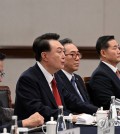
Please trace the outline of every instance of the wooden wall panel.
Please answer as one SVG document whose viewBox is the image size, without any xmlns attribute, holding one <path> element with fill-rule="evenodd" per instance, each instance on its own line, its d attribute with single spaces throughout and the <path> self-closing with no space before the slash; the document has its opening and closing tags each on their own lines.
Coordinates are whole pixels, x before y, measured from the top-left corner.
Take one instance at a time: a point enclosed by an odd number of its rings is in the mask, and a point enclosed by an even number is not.
<svg viewBox="0 0 120 134">
<path fill-rule="evenodd" d="M 34 54 L 32 50 L 32 47 L 28 46 L 3 46 L 1 47 L 0 48 L 0 52 L 5 53 L 7 56 L 7 58 L 34 58 Z M 97 59 L 99 58 L 97 53 L 96 52 L 95 48 L 93 47 L 78 47 L 79 51 L 81 52 L 83 56 L 82 59 Z"/>
</svg>

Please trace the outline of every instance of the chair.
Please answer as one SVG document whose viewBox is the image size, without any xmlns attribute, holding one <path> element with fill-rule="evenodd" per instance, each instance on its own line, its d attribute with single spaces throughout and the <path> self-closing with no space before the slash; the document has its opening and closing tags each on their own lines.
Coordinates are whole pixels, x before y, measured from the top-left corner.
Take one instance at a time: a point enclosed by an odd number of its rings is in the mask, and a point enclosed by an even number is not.
<svg viewBox="0 0 120 134">
<path fill-rule="evenodd" d="M 12 108 L 11 93 L 11 92 L 8 86 L 0 86 L 0 124 L 3 125 L 10 122 L 12 120 L 12 116 L 14 113 L 14 109 Z"/>
<path fill-rule="evenodd" d="M 89 84 L 90 78 L 92 77 L 84 77 L 83 79 L 88 93 L 91 101 L 92 101 L 92 94 L 91 90 L 92 90 Z"/>
<path fill-rule="evenodd" d="M 0 86 L 0 106 L 1 106 L 5 108 L 11 108 L 12 106 L 11 93 L 11 92 L 8 86 Z"/>
<path fill-rule="evenodd" d="M 83 79 L 85 83 L 89 82 L 90 81 L 90 77 L 84 77 Z"/>
</svg>

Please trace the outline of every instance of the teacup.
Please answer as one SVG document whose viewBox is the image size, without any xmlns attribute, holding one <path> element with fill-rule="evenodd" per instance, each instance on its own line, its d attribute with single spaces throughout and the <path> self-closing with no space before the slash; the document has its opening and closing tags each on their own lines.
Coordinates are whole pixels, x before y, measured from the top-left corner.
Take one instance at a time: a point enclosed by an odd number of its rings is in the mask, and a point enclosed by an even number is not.
<svg viewBox="0 0 120 134">
<path fill-rule="evenodd" d="M 53 116 L 51 119 L 51 121 L 46 122 L 46 125 L 43 125 L 42 129 L 45 134 L 56 134 L 56 128 L 57 122 L 53 120 Z M 46 126 L 46 132 L 44 132 L 43 127 Z"/>
</svg>

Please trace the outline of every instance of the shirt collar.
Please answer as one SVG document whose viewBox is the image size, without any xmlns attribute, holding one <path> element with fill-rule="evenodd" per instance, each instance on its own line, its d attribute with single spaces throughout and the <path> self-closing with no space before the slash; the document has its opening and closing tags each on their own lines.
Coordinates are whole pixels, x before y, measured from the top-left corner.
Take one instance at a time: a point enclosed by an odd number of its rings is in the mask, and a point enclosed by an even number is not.
<svg viewBox="0 0 120 134">
<path fill-rule="evenodd" d="M 39 64 L 41 63 L 37 61 L 37 64 L 43 73 L 48 83 L 50 84 L 53 79 L 54 76 L 49 73 L 42 65 L 43 64 Z"/>
<path fill-rule="evenodd" d="M 104 61 L 101 61 L 108 66 L 108 67 L 112 69 L 112 71 L 116 73 L 116 72 L 118 68 L 113 66 L 113 65 L 110 64 Z"/>
<path fill-rule="evenodd" d="M 66 71 L 62 69 L 62 70 L 69 80 L 70 82 L 72 78 L 73 75 L 74 77 L 74 74 L 71 74 Z"/>
</svg>

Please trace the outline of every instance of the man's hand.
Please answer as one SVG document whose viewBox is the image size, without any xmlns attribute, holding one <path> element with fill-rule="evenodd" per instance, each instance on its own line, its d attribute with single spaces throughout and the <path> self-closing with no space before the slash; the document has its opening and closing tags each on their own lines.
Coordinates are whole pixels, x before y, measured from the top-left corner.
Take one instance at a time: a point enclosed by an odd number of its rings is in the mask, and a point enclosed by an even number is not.
<svg viewBox="0 0 120 134">
<path fill-rule="evenodd" d="M 83 114 L 79 114 L 77 115 L 72 115 L 72 122 L 76 122 L 79 115 L 81 115 Z"/>
<path fill-rule="evenodd" d="M 44 122 L 44 117 L 42 116 L 37 112 L 33 114 L 28 118 L 23 120 L 22 119 L 22 123 L 23 127 L 36 127 L 42 125 Z"/>
<path fill-rule="evenodd" d="M 78 117 L 78 115 L 72 115 L 72 122 L 76 122 Z"/>
</svg>

